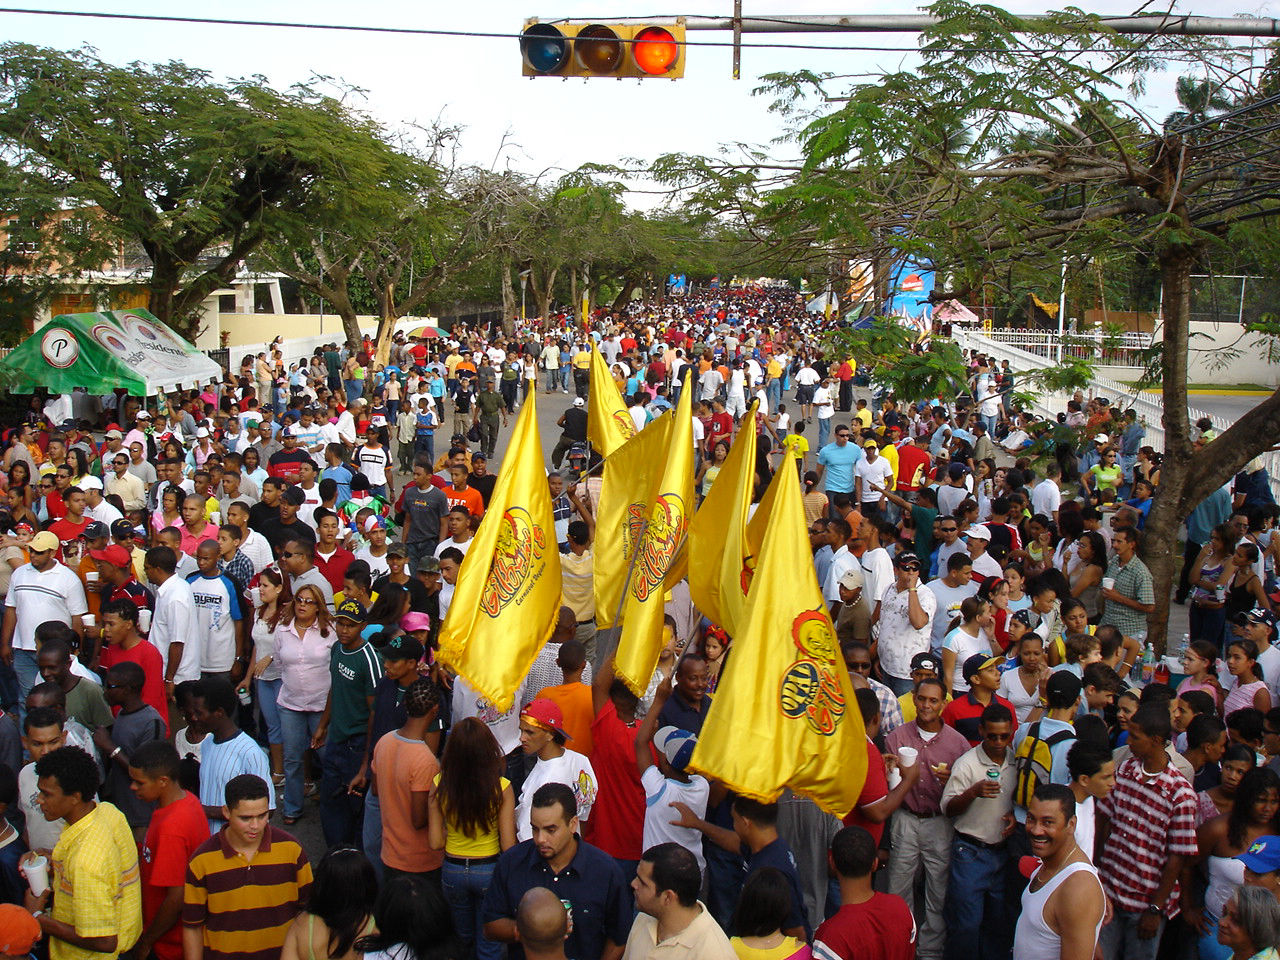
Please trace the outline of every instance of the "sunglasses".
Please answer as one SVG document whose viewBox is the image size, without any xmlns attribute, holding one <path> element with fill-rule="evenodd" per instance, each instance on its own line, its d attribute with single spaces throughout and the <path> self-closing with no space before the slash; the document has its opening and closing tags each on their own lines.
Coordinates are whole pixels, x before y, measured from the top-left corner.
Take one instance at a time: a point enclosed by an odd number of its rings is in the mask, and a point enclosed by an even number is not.
<svg viewBox="0 0 1280 960">
<path fill-rule="evenodd" d="M 307 597 L 298 597 L 294 599 L 295 604 L 306 605 L 315 605 L 318 603 L 315 599 Z"/>
<path fill-rule="evenodd" d="M 907 564 L 899 568 L 905 572 L 919 572 L 921 568 L 918 564 Z"/>
</svg>

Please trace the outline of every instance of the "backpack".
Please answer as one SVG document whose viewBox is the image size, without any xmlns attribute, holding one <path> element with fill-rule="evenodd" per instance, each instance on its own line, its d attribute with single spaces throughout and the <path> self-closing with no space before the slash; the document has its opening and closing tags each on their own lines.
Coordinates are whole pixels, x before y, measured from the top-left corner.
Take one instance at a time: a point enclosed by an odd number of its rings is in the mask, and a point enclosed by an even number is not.
<svg viewBox="0 0 1280 960">
<path fill-rule="evenodd" d="M 1049 782 L 1052 765 L 1052 749 L 1063 741 L 1077 739 L 1073 729 L 1061 730 L 1045 738 L 1041 737 L 1041 722 L 1037 721 L 1029 727 L 1027 734 L 1017 747 L 1014 758 L 1015 784 L 1013 800 L 1015 804 L 1025 809 L 1039 784 Z"/>
</svg>

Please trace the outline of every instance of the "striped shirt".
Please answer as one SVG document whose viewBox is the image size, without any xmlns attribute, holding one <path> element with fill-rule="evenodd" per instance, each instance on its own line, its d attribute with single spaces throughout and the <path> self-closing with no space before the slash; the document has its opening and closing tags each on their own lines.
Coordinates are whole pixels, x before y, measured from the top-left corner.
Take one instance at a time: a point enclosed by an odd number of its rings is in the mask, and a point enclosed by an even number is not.
<svg viewBox="0 0 1280 960">
<path fill-rule="evenodd" d="M 307 899 L 312 879 L 310 864 L 300 844 L 289 834 L 268 824 L 258 850 L 250 862 L 230 846 L 224 830 L 203 843 L 193 855 L 187 871 L 182 918 L 185 927 L 201 927 L 205 960 L 278 960 L 291 922 Z"/>
<path fill-rule="evenodd" d="M 254 739 L 243 731 L 238 731 L 236 735 L 228 740 L 219 743 L 211 733 L 203 739 L 200 746 L 199 799 L 203 806 L 221 809 L 224 804 L 226 784 L 235 777 L 244 774 L 252 774 L 262 778 L 267 785 L 269 808 L 275 809 L 274 787 L 266 754 Z M 219 817 L 209 817 L 210 833 L 217 833 L 227 822 Z"/>
<path fill-rule="evenodd" d="M 1117 766 L 1115 787 L 1105 799 L 1098 801 L 1097 812 L 1110 818 L 1111 830 L 1099 860 L 1099 873 L 1106 891 L 1120 910 L 1143 912 L 1151 903 L 1169 857 L 1175 855 L 1194 856 L 1197 852 L 1195 825 L 1196 796 L 1190 784 L 1170 763 L 1159 774 L 1147 775 L 1139 758 L 1131 757 Z M 1179 884 L 1175 883 L 1164 906 L 1165 915 L 1171 918 L 1179 912 Z"/>
<path fill-rule="evenodd" d="M 116 951 L 99 952 L 77 947 L 57 937 L 49 937 L 50 960 L 104 960 L 132 948 L 142 930 L 141 890 L 137 846 L 125 817 L 114 805 L 103 802 L 73 824 L 67 825 L 53 850 L 53 904 L 50 914 L 53 919 L 71 925 L 78 936 L 86 938 L 116 936 Z"/>
</svg>

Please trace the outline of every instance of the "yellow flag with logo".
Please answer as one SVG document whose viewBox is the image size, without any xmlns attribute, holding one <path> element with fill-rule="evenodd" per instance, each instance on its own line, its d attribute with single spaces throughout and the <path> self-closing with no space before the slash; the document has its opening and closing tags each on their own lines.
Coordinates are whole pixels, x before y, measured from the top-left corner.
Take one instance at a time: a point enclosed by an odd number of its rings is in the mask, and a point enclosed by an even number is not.
<svg viewBox="0 0 1280 960">
<path fill-rule="evenodd" d="M 665 590 L 681 576 L 679 563 L 693 510 L 693 469 L 694 461 L 690 388 L 685 387 L 673 411 L 662 467 L 648 497 L 635 555 L 622 599 L 621 630 L 615 661 L 615 672 L 638 697 L 644 694 L 651 679 L 661 651 Z"/>
<path fill-rule="evenodd" d="M 757 435 L 754 428 L 757 403 L 753 401 L 709 492 L 690 522 L 688 540 L 688 576 L 690 593 L 694 603 L 703 614 L 734 637 L 742 626 L 750 577 L 748 562 L 751 555 L 746 538 L 747 519 L 755 482 Z"/>
<path fill-rule="evenodd" d="M 636 435 L 635 425 L 602 356 L 593 344 L 591 351 L 588 403 L 588 440 L 601 456 L 609 457 L 628 440 Z"/>
<path fill-rule="evenodd" d="M 450 608 L 439 633 L 439 659 L 464 678 L 500 711 L 508 710 L 535 657 L 553 632 L 560 604 L 561 572 L 551 502 L 536 415 L 536 390 L 532 391 L 520 410 L 491 500 L 462 564 Z"/>
<path fill-rule="evenodd" d="M 596 521 L 597 537 L 593 546 L 593 586 L 596 603 L 597 628 L 605 629 L 613 625 L 626 583 L 629 565 L 652 495 L 652 491 L 665 462 L 673 415 L 668 411 L 614 451 L 605 461 Z"/>
<path fill-rule="evenodd" d="M 865 780 L 868 755 L 865 731 L 835 634 L 814 573 L 799 489 L 790 463 L 785 460 L 772 482 L 773 503 L 747 602 L 744 628 L 733 638 L 733 654 L 726 663 L 690 763 L 690 769 L 723 782 L 734 791 L 767 803 L 776 799 L 785 786 L 812 799 L 825 810 L 842 818 L 853 808 Z"/>
</svg>

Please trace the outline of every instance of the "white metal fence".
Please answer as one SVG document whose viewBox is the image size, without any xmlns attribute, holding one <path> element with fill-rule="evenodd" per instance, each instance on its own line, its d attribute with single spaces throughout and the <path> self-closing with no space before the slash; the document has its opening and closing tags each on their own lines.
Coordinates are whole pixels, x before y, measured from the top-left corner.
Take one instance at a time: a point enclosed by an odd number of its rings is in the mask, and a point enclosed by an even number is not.
<svg viewBox="0 0 1280 960">
<path fill-rule="evenodd" d="M 1141 368 L 1145 366 L 1145 353 L 1152 345 L 1152 335 L 1148 333 L 1128 332 L 1110 335 L 1096 329 L 1069 333 L 1061 337 L 1056 331 L 1002 328 L 982 330 L 982 335 L 996 342 L 1015 347 L 1030 354 L 1046 359 L 1060 361 L 1065 357 L 1093 359 L 1098 365 Z"/>
<path fill-rule="evenodd" d="M 1165 453 L 1165 432 L 1162 424 L 1163 404 L 1160 393 L 1137 392 L 1132 385 L 1096 375 L 1085 393 L 1087 398 L 1105 396 L 1127 408 L 1134 408 L 1146 431 L 1145 443 L 1160 453 Z M 999 360 L 1008 359 L 1015 373 L 1051 367 L 1055 361 L 1008 343 L 999 341 L 988 334 L 955 327 L 952 332 L 954 341 L 966 352 L 972 349 Z M 1064 412 L 1071 397 L 1068 392 L 1036 393 L 1033 409 L 1038 416 L 1051 419 Z M 1273 494 L 1280 502 L 1280 452 L 1269 452 L 1261 455 L 1269 476 Z M 1190 406 L 1188 410 L 1192 422 L 1207 417 L 1220 432 L 1232 426 L 1232 421 Z"/>
</svg>

